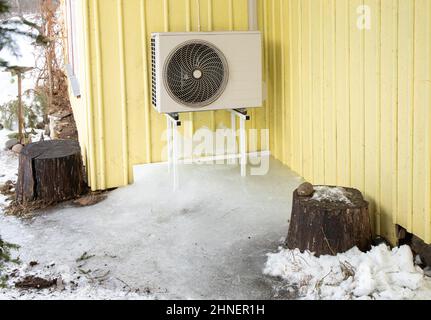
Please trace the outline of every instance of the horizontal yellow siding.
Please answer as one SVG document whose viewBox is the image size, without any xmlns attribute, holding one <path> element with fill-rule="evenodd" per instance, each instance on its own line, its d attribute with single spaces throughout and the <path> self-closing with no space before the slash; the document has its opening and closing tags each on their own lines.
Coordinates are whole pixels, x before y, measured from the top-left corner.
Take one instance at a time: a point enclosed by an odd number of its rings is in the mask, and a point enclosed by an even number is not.
<svg viewBox="0 0 431 320">
<path fill-rule="evenodd" d="M 399 224 L 431 243 L 431 131 L 431 0 L 260 0 L 261 16 L 261 29 L 265 35 L 265 51 L 268 55 L 265 61 L 266 73 L 270 75 L 268 83 L 268 112 L 272 117 L 270 122 L 272 151 L 275 156 L 310 181 L 317 184 L 353 186 L 361 190 L 369 201 L 376 233 L 395 241 L 395 224 Z M 357 26 L 358 15 L 357 8 L 362 5 L 369 6 L 371 14 L 371 30 L 360 30 Z"/>
</svg>

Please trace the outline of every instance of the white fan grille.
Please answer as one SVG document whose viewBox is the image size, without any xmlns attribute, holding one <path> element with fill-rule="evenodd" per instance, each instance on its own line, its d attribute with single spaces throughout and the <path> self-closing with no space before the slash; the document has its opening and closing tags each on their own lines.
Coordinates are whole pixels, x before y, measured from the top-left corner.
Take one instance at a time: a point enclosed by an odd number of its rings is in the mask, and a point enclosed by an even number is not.
<svg viewBox="0 0 431 320">
<path fill-rule="evenodd" d="M 228 79 L 228 65 L 226 59 L 220 50 L 208 42 L 198 40 L 194 40 L 182 44 L 173 51 L 166 61 L 164 72 L 164 79 L 167 90 L 172 99 L 181 104 L 191 107 L 197 108 L 206 106 L 217 100 L 224 91 L 226 87 Z"/>
</svg>

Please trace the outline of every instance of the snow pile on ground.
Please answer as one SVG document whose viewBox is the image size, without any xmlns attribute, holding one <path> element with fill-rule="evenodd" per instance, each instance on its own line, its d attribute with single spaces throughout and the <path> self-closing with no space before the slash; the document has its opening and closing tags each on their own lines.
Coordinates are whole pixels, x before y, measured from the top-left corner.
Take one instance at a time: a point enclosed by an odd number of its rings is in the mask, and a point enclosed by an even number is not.
<svg viewBox="0 0 431 320">
<path fill-rule="evenodd" d="M 109 270 L 90 270 L 82 261 L 80 264 L 69 266 L 65 265 L 59 266 L 52 262 L 45 266 L 7 263 L 0 271 L 0 279 L 7 275 L 8 279 L 6 288 L 0 288 L 0 300 L 10 299 L 29 300 L 104 300 L 128 299 L 132 300 L 153 299 L 156 297 L 148 292 L 139 292 L 120 280 L 109 276 Z M 4 129 L 0 131 L 0 186 L 9 180 L 16 182 L 17 178 L 18 164 L 18 155 L 11 151 L 4 150 L 5 142 L 9 140 L 8 135 L 13 132 Z M 15 284 L 26 277 L 37 277 L 46 280 L 52 280 L 57 279 L 56 285 L 48 289 L 41 290 L 31 289 L 21 289 L 15 288 Z M 0 214 L 3 214 L 2 210 L 7 204 L 6 197 L 0 194 Z M 37 134 L 31 137 L 34 141 L 38 141 L 42 132 L 38 130 Z"/>
<path fill-rule="evenodd" d="M 9 65 L 13 66 L 15 65 L 29 67 L 36 67 L 36 58 L 39 54 L 38 50 L 42 50 L 33 45 L 34 39 L 17 33 L 14 37 L 19 56 L 17 57 L 9 50 L 6 48 L 0 51 L 2 58 L 9 62 Z M 0 104 L 16 99 L 17 93 L 17 86 L 16 79 L 13 83 L 13 78 L 9 72 L 5 71 L 0 71 L 0 85 L 1 89 L 0 94 Z M 30 72 L 25 75 L 23 82 L 23 92 L 33 88 L 37 77 L 37 69 L 33 72 Z M 19 23 L 17 29 L 22 32 L 27 32 L 34 33 L 34 30 L 27 26 Z M 23 17 L 32 22 L 37 23 L 38 21 L 37 15 L 26 15 Z M 18 16 L 10 20 L 17 22 L 18 18 Z M 16 28 L 16 25 L 12 26 Z"/>
<path fill-rule="evenodd" d="M 322 256 L 318 258 L 309 252 L 302 253 L 298 250 L 291 250 L 280 248 L 279 252 L 268 254 L 268 259 L 263 274 L 282 278 L 286 283 L 286 287 L 294 291 L 302 299 L 333 299 L 337 300 L 350 299 L 374 299 L 378 300 L 421 299 L 431 299 L 431 279 L 425 276 L 423 270 L 414 264 L 413 254 L 409 246 L 404 246 L 391 250 L 383 244 L 365 253 L 356 248 L 336 256 Z"/>
<path fill-rule="evenodd" d="M 18 170 L 18 156 L 13 152 L 4 150 L 5 143 L 8 139 L 8 134 L 13 133 L 9 131 L 4 129 L 0 131 L 0 186 L 4 184 L 5 182 L 10 180 L 15 182 L 17 178 L 16 174 Z M 0 209 L 6 205 L 6 197 L 0 194 Z"/>
<path fill-rule="evenodd" d="M 317 186 L 318 187 L 314 187 L 315 191 L 313 195 L 312 200 L 321 201 L 339 202 L 343 202 L 347 204 L 351 204 L 351 202 L 348 197 L 348 193 L 345 188 L 339 187 Z"/>
<path fill-rule="evenodd" d="M 53 262 L 48 265 L 40 267 L 27 264 L 17 265 L 8 262 L 6 267 L 2 272 L 3 275 L 8 275 L 7 287 L 0 290 L 0 300 L 145 300 L 157 298 L 149 292 L 141 292 L 133 289 L 119 279 L 109 278 L 109 272 L 101 270 L 96 271 L 77 269 L 73 270 L 69 265 L 58 266 Z M 21 289 L 15 288 L 15 285 L 27 277 L 35 277 L 50 281 L 54 281 L 55 285 L 50 288 L 40 290 L 38 289 Z"/>
</svg>

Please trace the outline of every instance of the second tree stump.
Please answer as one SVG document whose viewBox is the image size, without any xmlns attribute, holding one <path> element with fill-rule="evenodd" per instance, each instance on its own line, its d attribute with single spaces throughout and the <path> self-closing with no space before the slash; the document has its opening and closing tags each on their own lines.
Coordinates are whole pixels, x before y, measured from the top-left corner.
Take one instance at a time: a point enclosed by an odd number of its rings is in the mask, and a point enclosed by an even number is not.
<svg viewBox="0 0 431 320">
<path fill-rule="evenodd" d="M 293 196 L 293 206 L 289 232 L 287 239 L 287 247 L 290 249 L 299 249 L 303 251 L 307 250 L 316 254 L 316 256 L 325 255 L 335 255 L 339 253 L 345 252 L 356 246 L 362 251 L 370 250 L 372 238 L 370 220 L 368 209 L 368 204 L 363 198 L 361 192 L 355 189 L 346 188 L 324 187 L 316 187 L 315 194 L 310 196 L 299 196 L 297 189 Z"/>
<path fill-rule="evenodd" d="M 18 203 L 25 204 L 35 201 L 47 203 L 52 203 L 64 201 L 75 198 L 83 194 L 86 189 L 84 178 L 84 172 L 80 146 L 78 142 L 69 140 L 55 140 L 53 141 L 46 141 L 29 144 L 22 150 L 19 160 L 19 170 L 18 179 L 16 187 L 16 199 Z"/>
</svg>

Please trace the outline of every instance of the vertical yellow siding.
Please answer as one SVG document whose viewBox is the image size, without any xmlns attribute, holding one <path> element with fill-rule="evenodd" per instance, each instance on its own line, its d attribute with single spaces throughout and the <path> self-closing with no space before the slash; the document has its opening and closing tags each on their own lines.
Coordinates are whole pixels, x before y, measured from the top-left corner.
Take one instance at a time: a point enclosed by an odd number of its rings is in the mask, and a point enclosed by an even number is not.
<svg viewBox="0 0 431 320">
<path fill-rule="evenodd" d="M 319 1 L 315 5 L 318 7 L 311 9 L 312 49 L 313 54 L 311 63 L 312 75 L 311 87 L 312 89 L 312 106 L 311 111 L 313 116 L 311 116 L 313 128 L 313 156 L 312 160 L 313 168 L 313 175 L 311 181 L 313 181 L 317 184 L 325 184 L 324 155 L 324 136 L 322 133 L 324 129 L 324 124 L 323 95 L 324 91 L 323 82 L 323 24 L 323 2 Z M 292 130 L 296 130 L 292 124 Z"/>
<path fill-rule="evenodd" d="M 84 153 L 88 154 L 87 165 L 92 189 L 103 189 L 125 185 L 133 181 L 132 168 L 137 164 L 162 161 L 165 144 L 163 134 L 166 124 L 165 118 L 152 109 L 150 95 L 150 36 L 152 32 L 175 31 L 197 31 L 200 16 L 201 31 L 214 30 L 248 30 L 248 0 L 199 0 L 199 6 L 197 0 L 83 0 L 78 2 L 81 12 L 84 39 L 80 40 L 83 50 L 79 53 L 82 63 L 82 74 L 78 75 L 83 95 L 81 99 L 71 99 L 76 115 Z M 181 121 L 191 120 L 192 124 L 182 133 L 189 136 L 196 130 L 204 126 L 213 129 L 230 126 L 230 115 L 224 111 L 181 115 Z M 248 128 L 265 128 L 265 110 L 255 110 L 253 114 L 253 121 L 248 124 Z"/>
<path fill-rule="evenodd" d="M 348 1 L 337 2 L 335 18 L 336 19 L 335 40 L 336 46 L 335 59 L 336 63 L 335 68 L 335 84 L 336 132 L 337 149 L 336 168 L 337 184 L 342 185 L 351 185 L 351 170 L 350 166 L 351 160 L 350 117 L 351 113 L 350 98 L 350 85 L 349 81 L 350 77 L 350 50 L 349 46 L 350 34 L 350 7 Z"/>
<path fill-rule="evenodd" d="M 96 166 L 96 151 L 94 137 L 93 107 L 92 98 L 93 93 L 91 85 L 92 81 L 91 74 L 88 73 L 87 66 L 90 65 L 90 49 L 88 45 L 90 42 L 90 35 L 87 31 L 89 26 L 88 15 L 88 5 L 81 2 L 76 6 L 76 16 L 82 19 L 76 22 L 77 31 L 75 37 L 80 46 L 76 50 L 75 54 L 79 56 L 81 64 L 75 72 L 77 72 L 76 76 L 80 79 L 81 98 L 77 98 L 70 93 L 71 104 L 74 110 L 74 115 L 79 131 L 79 138 L 81 147 L 83 152 L 84 162 L 86 164 L 88 175 L 88 181 L 90 185 L 96 185 L 97 181 L 95 168 Z M 66 14 L 66 3 L 62 1 L 64 14 Z M 66 51 L 66 55 L 70 54 Z"/>
<path fill-rule="evenodd" d="M 300 13 L 301 21 L 301 37 L 302 41 L 301 46 L 302 55 L 301 64 L 301 81 L 300 85 L 302 90 L 301 94 L 303 98 L 301 112 L 302 128 L 307 134 L 303 136 L 302 143 L 303 165 L 303 177 L 308 180 L 312 178 L 312 162 L 313 148 L 312 137 L 313 139 L 311 117 L 307 116 L 311 113 L 311 92 L 312 88 L 311 73 L 311 59 L 312 55 L 311 46 L 311 12 L 312 0 L 306 0 L 301 2 L 301 9 Z"/>
<path fill-rule="evenodd" d="M 364 62 L 364 31 L 359 31 L 356 24 L 358 17 L 356 9 L 363 4 L 363 0 L 349 0 L 349 13 L 350 19 L 349 28 L 350 42 L 349 46 L 350 68 L 350 75 L 349 79 L 350 89 L 350 109 L 351 113 L 350 124 L 351 129 L 350 140 L 351 168 L 351 185 L 363 191 L 365 190 L 365 167 L 364 160 L 365 156 L 364 151 L 365 144 L 364 137 L 365 133 L 364 104 L 364 73 L 365 69 Z"/>
<path fill-rule="evenodd" d="M 260 26 L 265 35 L 265 63 L 269 95 L 267 103 L 270 120 L 268 124 L 271 130 L 271 150 L 275 156 L 310 181 L 317 184 L 335 184 L 359 188 L 369 201 L 375 232 L 395 241 L 395 223 L 400 225 L 431 243 L 431 183 L 430 178 L 431 154 L 431 0 L 260 0 L 259 5 L 262 11 Z M 370 9 L 372 27 L 368 30 L 361 30 L 356 26 L 359 16 L 358 7 L 363 5 Z M 280 55 L 284 57 L 286 67 L 280 69 Z M 279 19 L 279 9 L 284 10 L 284 19 Z M 282 117 L 282 122 L 275 120 Z"/>
<path fill-rule="evenodd" d="M 430 129 L 431 124 L 430 120 L 431 106 L 431 8 L 431 1 L 427 0 L 416 0 L 414 8 L 414 72 L 414 81 L 413 86 L 414 90 L 413 103 L 414 108 L 412 121 L 413 125 L 413 140 L 412 144 L 413 148 L 412 199 L 413 224 L 412 229 L 418 234 L 424 234 L 427 239 L 431 238 L 430 230 L 431 226 L 429 208 L 430 210 L 430 169 L 431 163 L 429 158 L 431 142 L 429 138 L 431 134 Z"/>
<path fill-rule="evenodd" d="M 375 232 L 395 240 L 395 224 L 399 224 L 431 243 L 431 0 L 258 0 L 259 27 L 263 33 L 263 59 L 267 96 L 264 108 L 252 111 L 253 118 L 247 128 L 270 128 L 270 147 L 274 156 L 313 183 L 352 186 L 361 190 L 369 200 Z M 246 30 L 248 26 L 247 0 L 200 0 L 198 8 L 196 0 L 82 0 L 79 7 L 85 32 L 81 36 L 80 60 L 83 65 L 79 70 L 82 99 L 72 99 L 92 189 L 102 189 L 124 185 L 132 181 L 132 165 L 161 161 L 165 145 L 162 134 L 165 129 L 165 119 L 153 110 L 150 99 L 150 66 L 149 45 L 151 32 L 170 31 L 198 31 L 198 20 L 202 30 Z M 224 110 L 210 113 L 182 114 L 181 121 L 191 120 L 193 125 L 181 129 L 186 136 L 204 126 L 214 129 L 230 125 L 230 117 Z M 358 7 L 363 5 L 370 9 L 372 27 L 368 30 L 357 29 Z"/>
<path fill-rule="evenodd" d="M 380 163 L 380 191 L 380 225 L 387 227 L 396 222 L 397 205 L 396 201 L 398 193 L 397 184 L 397 129 L 398 117 L 397 98 L 398 86 L 397 82 L 398 74 L 398 30 L 398 9 L 396 3 L 392 0 L 382 0 L 381 5 L 381 25 L 381 53 L 380 86 L 381 91 L 380 96 L 380 156 L 381 154 Z M 386 229 L 382 227 L 382 233 Z"/>
<path fill-rule="evenodd" d="M 398 29 L 399 37 L 399 51 L 398 68 L 399 72 L 398 83 L 399 90 L 398 95 L 398 115 L 399 119 L 398 124 L 398 194 L 404 195 L 398 198 L 398 209 L 397 222 L 404 224 L 410 231 L 412 228 L 412 186 L 413 137 L 413 104 L 414 92 L 413 88 L 414 66 L 414 16 L 413 18 L 414 9 L 413 2 L 409 0 L 399 0 L 399 25 Z"/>
<path fill-rule="evenodd" d="M 363 4 L 369 6 L 371 13 L 371 29 L 364 33 L 364 116 L 365 122 L 364 126 L 365 130 L 364 135 L 364 193 L 370 204 L 370 210 L 373 214 L 373 224 L 376 230 L 380 230 L 380 211 L 379 207 L 380 201 L 380 176 L 379 172 L 380 166 L 380 125 L 381 121 L 380 116 L 380 88 L 381 84 L 380 79 L 380 63 L 381 59 L 380 54 L 381 49 L 380 44 L 380 34 L 381 25 L 380 21 L 381 13 L 380 8 L 381 4 L 381 0 L 365 0 Z"/>
</svg>

